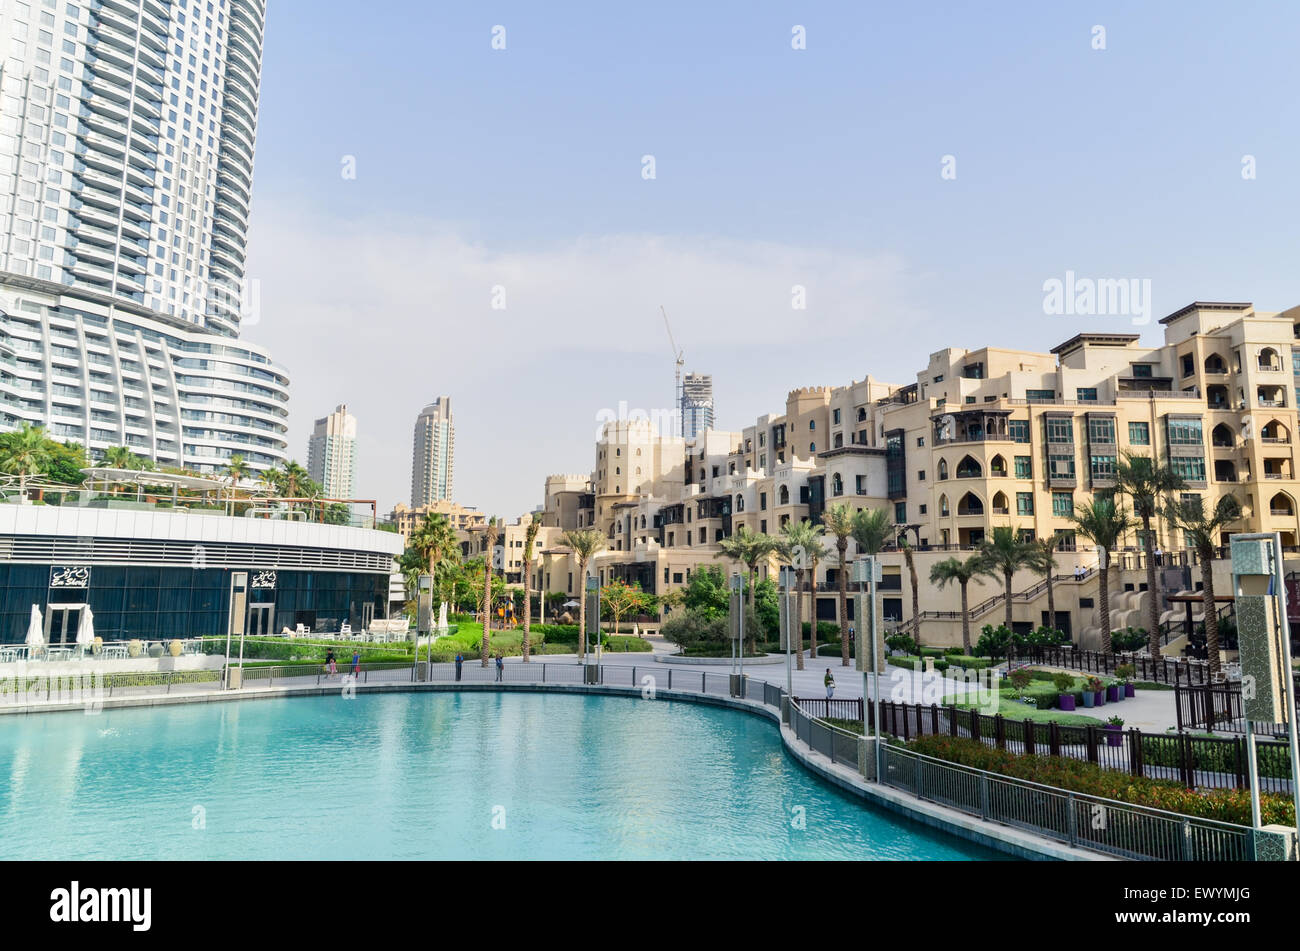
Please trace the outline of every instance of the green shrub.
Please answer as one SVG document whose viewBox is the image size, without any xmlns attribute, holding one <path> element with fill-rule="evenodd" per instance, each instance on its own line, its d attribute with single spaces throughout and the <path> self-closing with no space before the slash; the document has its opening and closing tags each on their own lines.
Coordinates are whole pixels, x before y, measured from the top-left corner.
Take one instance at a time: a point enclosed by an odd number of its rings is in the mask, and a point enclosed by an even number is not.
<svg viewBox="0 0 1300 951">
<path fill-rule="evenodd" d="M 907 654 L 914 654 L 918 653 L 917 646 L 913 638 L 905 634 L 899 633 L 889 635 L 885 639 L 885 644 L 892 651 L 897 651 Z"/>
<path fill-rule="evenodd" d="M 921 754 L 1000 774 L 1083 793 L 1188 815 L 1244 825 L 1251 824 L 1250 796 L 1247 790 L 1219 790 L 1200 792 L 1186 789 L 1178 782 L 1140 778 L 1118 770 L 1109 770 L 1088 762 L 1065 757 L 1017 755 L 967 738 L 931 735 L 914 739 L 907 747 Z M 1294 802 L 1288 797 L 1269 795 L 1262 797 L 1263 822 L 1294 825 Z"/>
<path fill-rule="evenodd" d="M 1130 626 L 1121 631 L 1112 631 L 1111 636 L 1112 650 L 1118 653 L 1137 651 L 1145 648 L 1148 644 L 1147 631 L 1143 628 L 1135 628 Z"/>
<path fill-rule="evenodd" d="M 649 641 L 639 637 L 616 635 L 604 637 L 602 648 L 611 652 L 651 652 L 653 648 Z"/>
<path fill-rule="evenodd" d="M 1073 688 L 1075 680 L 1073 676 L 1064 672 L 1057 672 L 1051 675 L 1052 681 L 1058 693 L 1064 693 L 1068 692 Z"/>
</svg>

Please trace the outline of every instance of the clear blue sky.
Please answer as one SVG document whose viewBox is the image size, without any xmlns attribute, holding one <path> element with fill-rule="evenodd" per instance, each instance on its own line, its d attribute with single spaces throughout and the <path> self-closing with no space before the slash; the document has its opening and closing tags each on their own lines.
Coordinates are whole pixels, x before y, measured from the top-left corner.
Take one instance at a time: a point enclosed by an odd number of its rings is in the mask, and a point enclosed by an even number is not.
<svg viewBox="0 0 1300 951">
<path fill-rule="evenodd" d="M 263 283 L 264 318 L 245 335 L 270 346 L 293 375 L 293 451 L 303 457 L 310 420 L 345 400 L 358 416 L 363 440 L 359 491 L 388 505 L 407 498 L 411 423 L 435 395 L 452 395 L 458 434 L 457 494 L 466 503 L 513 516 L 537 503 L 545 473 L 590 469 L 595 412 L 604 407 L 669 405 L 672 367 L 657 308 L 666 304 L 690 369 L 714 373 L 721 427 L 737 428 L 782 405 L 788 388 L 873 376 L 905 384 L 940 346 L 1048 348 L 1082 329 L 1131 329 L 1124 319 L 1045 317 L 1042 282 L 1065 274 L 1151 279 L 1156 317 L 1195 299 L 1251 300 L 1265 310 L 1300 304 L 1294 224 L 1300 201 L 1300 108 L 1294 56 L 1300 5 L 1279 3 L 707 3 L 438 3 L 392 0 L 378 7 L 340 0 L 269 0 L 249 272 Z M 789 287 L 809 286 L 809 311 L 790 316 Z M 493 284 L 511 294 L 508 318 L 487 307 Z M 791 50 L 793 25 L 806 26 L 807 50 Z M 1242 155 L 1255 155 L 1258 178 L 1242 180 Z M 657 178 L 642 180 L 641 155 L 654 154 Z M 940 178 L 942 156 L 956 156 L 956 180 Z M 505 26 L 506 50 L 491 50 L 491 28 Z M 356 156 L 356 180 L 340 175 L 343 156 Z M 1106 28 L 1106 50 L 1092 49 L 1093 25 Z"/>
</svg>

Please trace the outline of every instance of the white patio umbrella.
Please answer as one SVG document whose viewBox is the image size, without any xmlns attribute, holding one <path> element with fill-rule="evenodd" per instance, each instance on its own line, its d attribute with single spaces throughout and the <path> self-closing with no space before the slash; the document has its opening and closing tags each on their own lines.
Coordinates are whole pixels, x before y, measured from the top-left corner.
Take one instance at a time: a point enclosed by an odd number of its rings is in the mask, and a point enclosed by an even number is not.
<svg viewBox="0 0 1300 951">
<path fill-rule="evenodd" d="M 31 610 L 31 615 L 25 644 L 34 651 L 44 645 L 43 622 L 41 611 L 37 605 L 33 604 Z"/>
<path fill-rule="evenodd" d="M 93 623 L 93 614 L 90 607 L 86 606 L 83 611 L 76 642 L 84 654 L 85 648 L 92 646 L 95 638 Z"/>
</svg>

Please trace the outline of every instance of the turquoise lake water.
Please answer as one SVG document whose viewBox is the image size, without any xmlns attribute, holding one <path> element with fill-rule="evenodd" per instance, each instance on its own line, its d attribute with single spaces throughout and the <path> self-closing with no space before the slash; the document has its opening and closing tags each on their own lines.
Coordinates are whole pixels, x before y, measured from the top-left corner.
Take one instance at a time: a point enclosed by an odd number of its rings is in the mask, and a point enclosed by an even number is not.
<svg viewBox="0 0 1300 951">
<path fill-rule="evenodd" d="M 591 696 L 515 693 L 410 693 L 264 700 L 0 718 L 0 859 L 959 859 L 996 857 L 993 853 L 870 808 L 817 779 L 784 753 L 773 723 L 742 713 L 687 703 Z"/>
</svg>

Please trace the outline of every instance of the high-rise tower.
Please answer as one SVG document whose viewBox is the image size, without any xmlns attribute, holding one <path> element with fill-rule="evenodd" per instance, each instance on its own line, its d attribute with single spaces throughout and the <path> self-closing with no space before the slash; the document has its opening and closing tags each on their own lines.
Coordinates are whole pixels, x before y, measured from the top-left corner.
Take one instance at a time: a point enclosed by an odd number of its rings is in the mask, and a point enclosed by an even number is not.
<svg viewBox="0 0 1300 951">
<path fill-rule="evenodd" d="M 414 431 L 412 481 L 412 507 L 418 507 L 439 500 L 453 498 L 454 424 L 449 397 L 439 397 L 431 404 L 425 407 L 417 418 Z"/>
<path fill-rule="evenodd" d="M 714 401 L 711 375 L 688 373 L 682 383 L 681 403 L 682 437 L 689 440 L 714 426 Z"/>
<path fill-rule="evenodd" d="M 245 266 L 265 8 L 264 0 L 168 2 L 164 0 L 13 0 L 0 6 L 0 187 L 0 425 L 8 429 L 26 420 L 95 450 L 123 444 L 162 463 L 215 471 L 236 453 L 259 469 L 285 460 L 287 376 L 260 348 L 237 342 L 240 325 L 257 320 L 258 288 L 246 279 Z"/>
<path fill-rule="evenodd" d="M 317 419 L 308 446 L 308 469 L 310 477 L 322 487 L 323 494 L 328 498 L 353 498 L 355 483 L 357 422 L 355 417 L 347 412 L 346 404 L 341 404 L 328 416 Z"/>
</svg>

